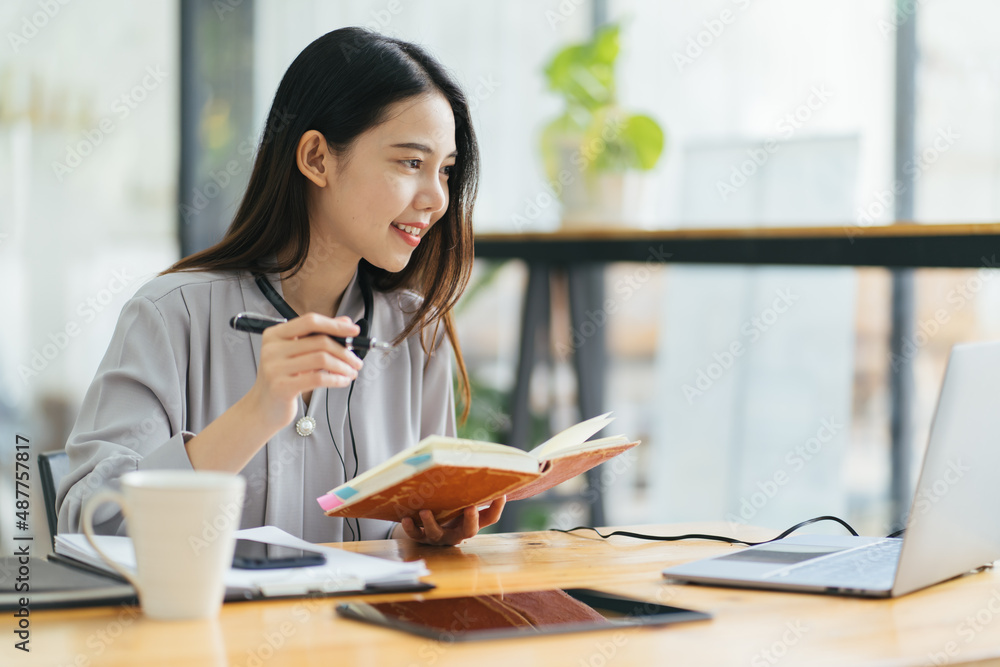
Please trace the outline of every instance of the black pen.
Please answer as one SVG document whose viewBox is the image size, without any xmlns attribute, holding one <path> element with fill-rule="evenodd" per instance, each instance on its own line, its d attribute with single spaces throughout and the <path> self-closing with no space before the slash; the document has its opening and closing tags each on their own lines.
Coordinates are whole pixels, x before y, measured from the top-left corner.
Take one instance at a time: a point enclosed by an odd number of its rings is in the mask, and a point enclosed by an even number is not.
<svg viewBox="0 0 1000 667">
<path fill-rule="evenodd" d="M 268 327 L 287 322 L 285 318 L 272 317 L 255 313 L 242 312 L 230 319 L 230 325 L 235 329 L 252 333 L 261 333 Z M 350 350 L 391 349 L 396 347 L 390 343 L 367 337 L 343 337 L 330 335 L 328 336 Z"/>
</svg>

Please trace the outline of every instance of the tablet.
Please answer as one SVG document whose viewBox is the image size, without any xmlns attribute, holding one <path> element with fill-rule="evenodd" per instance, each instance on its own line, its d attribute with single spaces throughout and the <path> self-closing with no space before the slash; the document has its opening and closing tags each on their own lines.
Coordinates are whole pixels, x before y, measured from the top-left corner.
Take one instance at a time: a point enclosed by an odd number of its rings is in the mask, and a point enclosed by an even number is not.
<svg viewBox="0 0 1000 667">
<path fill-rule="evenodd" d="M 514 593 L 379 603 L 358 602 L 338 605 L 335 610 L 342 616 L 446 642 L 455 642 L 643 626 L 660 625 L 711 619 L 708 613 L 674 607 L 587 589 L 557 589 Z"/>
</svg>

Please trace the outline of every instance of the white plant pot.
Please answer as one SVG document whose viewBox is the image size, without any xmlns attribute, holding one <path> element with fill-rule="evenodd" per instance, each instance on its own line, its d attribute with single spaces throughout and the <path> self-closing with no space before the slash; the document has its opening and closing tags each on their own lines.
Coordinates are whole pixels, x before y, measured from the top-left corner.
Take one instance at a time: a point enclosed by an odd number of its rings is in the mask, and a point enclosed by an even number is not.
<svg viewBox="0 0 1000 667">
<path fill-rule="evenodd" d="M 632 171 L 623 173 L 584 174 L 563 188 L 560 199 L 563 205 L 561 229 L 625 228 L 639 227 L 639 214 L 649 179 L 646 173 Z"/>
<path fill-rule="evenodd" d="M 560 228 L 565 230 L 634 227 L 639 227 L 638 220 L 642 199 L 647 189 L 648 175 L 639 171 L 596 173 L 587 169 L 589 162 L 582 158 L 578 141 L 568 138 L 561 147 L 559 158 L 560 189 L 558 193 L 562 206 Z"/>
</svg>

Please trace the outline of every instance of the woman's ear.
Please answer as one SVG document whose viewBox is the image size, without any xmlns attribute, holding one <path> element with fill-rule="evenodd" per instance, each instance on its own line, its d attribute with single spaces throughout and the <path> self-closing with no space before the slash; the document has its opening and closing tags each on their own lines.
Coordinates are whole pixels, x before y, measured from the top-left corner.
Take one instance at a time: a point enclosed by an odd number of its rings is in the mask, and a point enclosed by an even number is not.
<svg viewBox="0 0 1000 667">
<path fill-rule="evenodd" d="M 310 130 L 303 134 L 298 143 L 296 153 L 296 159 L 297 167 L 303 175 L 317 186 L 322 188 L 326 186 L 333 168 L 334 156 L 329 150 L 324 136 L 316 130 Z"/>
</svg>

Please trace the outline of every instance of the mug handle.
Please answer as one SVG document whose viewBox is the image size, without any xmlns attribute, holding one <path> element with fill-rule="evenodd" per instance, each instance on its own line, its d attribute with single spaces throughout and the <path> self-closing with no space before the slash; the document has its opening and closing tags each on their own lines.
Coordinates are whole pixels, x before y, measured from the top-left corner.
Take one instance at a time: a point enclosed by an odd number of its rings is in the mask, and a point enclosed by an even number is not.
<svg viewBox="0 0 1000 667">
<path fill-rule="evenodd" d="M 92 520 L 94 512 L 99 505 L 104 502 L 113 502 L 120 506 L 123 515 L 127 519 L 129 514 L 125 499 L 121 493 L 108 489 L 102 489 L 89 498 L 82 509 L 82 524 L 84 535 L 91 546 L 108 565 L 132 584 L 138 594 L 140 591 L 139 583 L 135 575 L 113 560 L 102 550 L 95 540 Z"/>
</svg>

